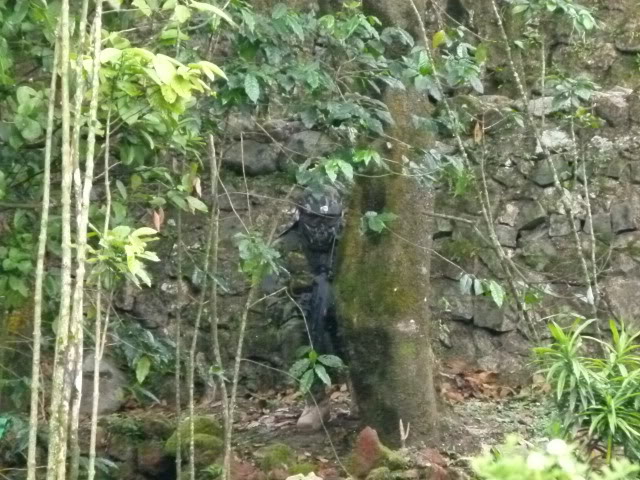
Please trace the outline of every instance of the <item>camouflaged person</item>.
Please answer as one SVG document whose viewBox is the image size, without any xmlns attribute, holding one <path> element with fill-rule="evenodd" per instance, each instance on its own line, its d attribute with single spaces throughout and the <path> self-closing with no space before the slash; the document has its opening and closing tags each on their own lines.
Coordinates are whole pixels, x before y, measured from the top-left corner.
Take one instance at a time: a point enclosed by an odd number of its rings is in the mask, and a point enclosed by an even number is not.
<svg viewBox="0 0 640 480">
<path fill-rule="evenodd" d="M 308 325 L 314 349 L 320 354 L 338 353 L 337 326 L 334 299 L 330 279 L 336 248 L 336 242 L 340 233 L 343 215 L 343 208 L 339 192 L 333 187 L 324 187 L 320 189 L 306 189 L 299 205 L 298 229 L 308 251 L 308 256 L 314 276 L 313 288 L 307 316 Z M 329 417 L 329 400 L 325 394 L 324 386 L 318 384 L 313 387 L 307 400 L 307 405 L 297 423 L 298 428 L 308 430 L 319 430 Z"/>
<path fill-rule="evenodd" d="M 326 186 L 319 189 L 306 188 L 299 204 L 299 211 L 298 228 L 305 245 L 309 249 L 311 266 L 315 274 L 323 270 L 331 272 L 336 248 L 336 242 L 340 234 L 343 216 L 343 207 L 341 197 L 337 189 L 330 186 Z"/>
</svg>

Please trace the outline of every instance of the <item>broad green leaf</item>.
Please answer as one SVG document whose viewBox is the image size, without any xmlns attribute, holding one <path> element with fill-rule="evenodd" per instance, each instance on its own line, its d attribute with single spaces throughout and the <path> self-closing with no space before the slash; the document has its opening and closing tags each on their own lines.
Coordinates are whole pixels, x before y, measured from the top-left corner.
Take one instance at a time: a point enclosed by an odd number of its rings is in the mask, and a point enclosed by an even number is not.
<svg viewBox="0 0 640 480">
<path fill-rule="evenodd" d="M 300 380 L 300 390 L 305 393 L 307 393 L 310 389 L 313 384 L 314 378 L 314 370 L 311 369 L 306 371 L 303 375 Z"/>
<path fill-rule="evenodd" d="M 325 385 L 329 386 L 331 385 L 331 381 L 329 376 L 324 366 L 318 363 L 314 365 L 314 370 L 316 374 Z"/>
<path fill-rule="evenodd" d="M 222 69 L 215 64 L 207 61 L 200 61 L 196 64 L 200 66 L 205 73 L 212 81 L 215 79 L 212 75 L 216 75 L 225 79 L 228 79 Z"/>
<path fill-rule="evenodd" d="M 225 12 L 221 9 L 213 5 L 201 2 L 194 1 L 189 5 L 200 11 L 210 12 L 219 17 L 223 19 L 231 25 L 235 27 L 237 26 L 230 16 Z"/>
<path fill-rule="evenodd" d="M 43 129 L 38 122 L 32 119 L 28 118 L 24 118 L 24 120 L 20 122 L 20 132 L 24 139 L 30 142 L 34 141 L 41 137 L 43 133 Z"/>
<path fill-rule="evenodd" d="M 260 95 L 260 86 L 257 78 L 252 74 L 247 74 L 245 77 L 244 86 L 245 92 L 251 101 L 252 100 L 256 104 L 258 100 Z"/>
<path fill-rule="evenodd" d="M 136 378 L 138 383 L 142 384 L 150 372 L 151 362 L 150 358 L 147 356 L 143 356 L 139 358 L 136 364 Z"/>
<path fill-rule="evenodd" d="M 331 368 L 335 368 L 339 369 L 344 367 L 343 361 L 338 357 L 334 355 L 320 355 L 318 358 L 318 362 L 319 362 L 326 366 Z"/>
<path fill-rule="evenodd" d="M 133 174 L 130 178 L 130 186 L 132 190 L 136 190 L 142 183 L 142 179 L 140 175 L 136 174 Z"/>
<path fill-rule="evenodd" d="M 442 30 L 439 30 L 433 37 L 432 44 L 434 49 L 437 48 L 446 41 L 447 37 L 446 33 Z"/>
<path fill-rule="evenodd" d="M 294 363 L 290 369 L 289 374 L 297 379 L 301 377 L 309 368 L 311 365 L 311 361 L 307 358 L 302 358 Z"/>
<path fill-rule="evenodd" d="M 178 96 L 176 92 L 174 90 L 171 85 L 163 84 L 165 85 L 161 85 L 161 92 L 164 99 L 166 101 L 171 104 L 175 102 Z"/>
<path fill-rule="evenodd" d="M 125 201 L 127 198 L 127 190 L 125 186 L 122 181 L 118 179 L 117 181 L 116 179 L 116 186 L 120 194 Z"/>
<path fill-rule="evenodd" d="M 153 63 L 153 67 L 159 78 L 164 84 L 171 84 L 174 79 L 176 74 L 176 70 L 174 65 L 170 58 L 161 54 L 155 56 Z"/>
<path fill-rule="evenodd" d="M 498 307 L 502 307 L 504 300 L 504 290 L 500 284 L 493 280 L 491 280 L 489 284 L 490 293 L 492 298 L 494 302 Z"/>
<path fill-rule="evenodd" d="M 147 286 L 151 286 L 152 283 L 150 278 L 144 267 L 140 266 L 136 272 L 135 275 L 141 279 Z"/>
<path fill-rule="evenodd" d="M 197 198 L 192 196 L 187 196 L 186 199 L 192 211 L 197 210 L 197 211 L 206 212 L 208 211 L 206 204 Z"/>
<path fill-rule="evenodd" d="M 20 105 L 27 102 L 37 95 L 37 92 L 32 88 L 28 86 L 19 86 L 16 92 L 16 97 Z"/>
<path fill-rule="evenodd" d="M 188 7 L 179 4 L 175 7 L 173 17 L 179 24 L 181 24 L 187 21 L 191 16 L 191 12 Z"/>
<path fill-rule="evenodd" d="M 148 236 L 152 236 L 157 234 L 157 232 L 155 229 L 148 227 L 142 227 L 137 229 L 133 232 L 131 234 L 132 237 Z"/>
<path fill-rule="evenodd" d="M 515 5 L 512 10 L 512 13 L 515 15 L 523 12 L 529 9 L 529 5 L 527 4 L 521 4 L 519 5 Z"/>
<path fill-rule="evenodd" d="M 152 14 L 152 11 L 150 7 L 145 0 L 133 0 L 132 3 L 133 6 L 138 8 L 144 15 L 148 17 Z"/>
</svg>

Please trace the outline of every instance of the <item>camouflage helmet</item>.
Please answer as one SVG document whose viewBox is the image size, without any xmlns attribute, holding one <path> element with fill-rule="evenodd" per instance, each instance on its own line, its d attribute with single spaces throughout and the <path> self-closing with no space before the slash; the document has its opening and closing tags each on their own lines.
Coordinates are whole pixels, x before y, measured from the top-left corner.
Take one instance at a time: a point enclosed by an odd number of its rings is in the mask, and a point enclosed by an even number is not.
<svg viewBox="0 0 640 480">
<path fill-rule="evenodd" d="M 299 226 L 303 236 L 307 242 L 309 247 L 314 250 L 327 251 L 332 248 L 339 233 L 342 219 L 343 208 L 341 198 L 339 192 L 333 187 L 329 186 L 325 186 L 320 189 L 316 188 L 312 189 L 308 188 L 303 193 L 299 207 L 300 211 Z"/>
</svg>

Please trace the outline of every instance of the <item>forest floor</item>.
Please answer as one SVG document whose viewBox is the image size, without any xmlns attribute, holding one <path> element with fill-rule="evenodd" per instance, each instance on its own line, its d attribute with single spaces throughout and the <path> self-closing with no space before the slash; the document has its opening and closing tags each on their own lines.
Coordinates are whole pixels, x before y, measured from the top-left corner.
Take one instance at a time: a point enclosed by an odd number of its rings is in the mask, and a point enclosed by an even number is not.
<svg viewBox="0 0 640 480">
<path fill-rule="evenodd" d="M 507 435 L 516 434 L 525 441 L 535 443 L 543 441 L 547 435 L 551 421 L 552 408 L 541 384 L 514 387 L 500 383 L 496 373 L 477 370 L 463 370 L 454 366 L 444 370 L 440 384 L 443 417 L 441 438 L 437 445 L 432 445 L 450 466 L 466 467 L 468 457 L 480 452 L 483 446 L 499 445 Z M 353 448 L 358 434 L 364 426 L 350 411 L 351 401 L 345 385 L 335 387 L 331 397 L 331 418 L 320 432 L 299 431 L 296 427 L 296 421 L 304 407 L 304 398 L 293 390 L 281 392 L 270 391 L 243 399 L 240 404 L 234 440 L 237 455 L 248 462 L 256 463 L 263 447 L 279 443 L 291 446 L 303 461 L 318 465 L 320 476 L 326 479 L 343 477 L 343 463 Z"/>
</svg>

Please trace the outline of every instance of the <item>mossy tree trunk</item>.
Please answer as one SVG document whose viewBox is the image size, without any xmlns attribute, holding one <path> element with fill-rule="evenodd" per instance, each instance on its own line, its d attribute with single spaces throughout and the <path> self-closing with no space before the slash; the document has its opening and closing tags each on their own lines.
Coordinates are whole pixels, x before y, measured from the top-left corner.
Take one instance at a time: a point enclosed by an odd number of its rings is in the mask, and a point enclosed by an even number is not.
<svg viewBox="0 0 640 480">
<path fill-rule="evenodd" d="M 393 145 L 392 163 L 395 175 L 364 179 L 355 186 L 341 243 L 340 262 L 336 286 L 340 316 L 348 349 L 352 383 L 364 423 L 378 430 L 383 440 L 390 444 L 398 444 L 400 440 L 399 422 L 411 425 L 410 441 L 435 439 L 437 435 L 437 403 L 433 380 L 434 362 L 431 346 L 432 339 L 428 301 L 430 290 L 430 255 L 433 196 L 431 191 L 411 177 L 402 175 L 401 166 L 404 157 L 412 155 L 408 144 L 414 147 L 427 147 L 432 138 L 412 128 L 412 114 L 423 115 L 430 110 L 427 99 L 414 93 L 390 90 L 385 98 L 396 125 L 389 134 L 398 140 Z M 390 211 L 399 216 L 382 235 L 361 235 L 360 218 L 368 211 Z"/>
</svg>

